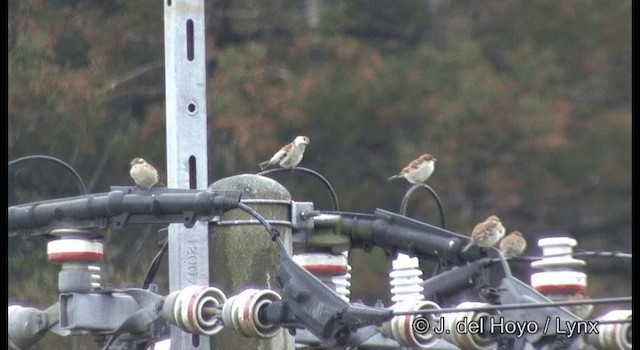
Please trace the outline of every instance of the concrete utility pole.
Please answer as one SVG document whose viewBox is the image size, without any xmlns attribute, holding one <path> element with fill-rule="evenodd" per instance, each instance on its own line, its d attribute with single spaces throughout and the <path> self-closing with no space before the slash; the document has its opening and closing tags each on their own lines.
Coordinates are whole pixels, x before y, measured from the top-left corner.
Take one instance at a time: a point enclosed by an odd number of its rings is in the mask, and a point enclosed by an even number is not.
<svg viewBox="0 0 640 350">
<path fill-rule="evenodd" d="M 206 189 L 208 185 L 207 152 L 206 73 L 204 0 L 164 0 L 165 56 L 167 176 L 167 186 L 171 188 L 194 189 Z M 198 222 L 189 230 L 181 224 L 170 224 L 168 233 L 170 288 L 172 292 L 191 285 L 209 286 L 208 222 Z M 183 350 L 193 349 L 204 350 L 210 349 L 209 338 L 186 333 L 172 325 L 171 330 L 171 348 Z"/>
<path fill-rule="evenodd" d="M 280 257 L 280 253 L 263 226 L 257 223 L 246 224 L 252 217 L 237 208 L 226 213 L 221 218 L 221 226 L 214 226 L 214 239 L 211 269 L 215 276 L 214 286 L 221 289 L 229 297 L 249 288 L 264 289 L 272 289 L 272 280 L 276 275 Z M 271 178 L 250 174 L 244 174 L 221 179 L 211 185 L 211 190 L 220 190 L 243 191 L 242 198 L 247 201 L 256 200 L 251 206 L 268 220 L 284 222 L 290 220 L 288 206 L 291 196 L 285 187 Z M 212 338 L 216 348 L 221 349 L 295 350 L 295 339 L 283 328 L 273 338 L 261 339 L 244 337 L 228 327 Z M 283 225 L 275 224 L 290 255 L 292 251 L 292 239 L 291 228 Z"/>
</svg>

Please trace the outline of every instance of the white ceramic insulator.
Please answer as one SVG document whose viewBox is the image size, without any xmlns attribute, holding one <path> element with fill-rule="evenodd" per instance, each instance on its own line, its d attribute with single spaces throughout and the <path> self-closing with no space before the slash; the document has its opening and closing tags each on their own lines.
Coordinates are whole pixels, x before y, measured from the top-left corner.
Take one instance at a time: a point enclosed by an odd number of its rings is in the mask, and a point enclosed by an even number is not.
<svg viewBox="0 0 640 350">
<path fill-rule="evenodd" d="M 223 307 L 222 314 L 222 319 L 225 325 L 231 327 L 243 336 L 253 338 L 264 339 L 274 337 L 281 328 L 277 325 L 267 324 L 260 321 L 259 316 L 260 310 L 273 302 L 282 299 L 277 293 L 271 290 L 248 289 L 238 294 L 229 298 Z"/>
<path fill-rule="evenodd" d="M 217 288 L 205 286 L 190 286 L 172 293 L 166 297 L 162 312 L 163 316 L 178 327 L 187 332 L 193 334 L 198 334 L 210 336 L 218 333 L 223 327 L 221 316 L 212 314 L 209 310 L 221 309 L 226 300 L 224 293 Z"/>
<path fill-rule="evenodd" d="M 344 252 L 339 254 L 323 253 L 302 253 L 294 255 L 293 259 L 301 266 L 305 268 L 339 295 L 345 301 L 349 302 L 350 290 L 351 267 L 348 263 L 348 252 Z"/>
<path fill-rule="evenodd" d="M 446 313 L 442 314 L 443 328 L 443 338 L 449 342 L 463 349 L 476 350 L 493 350 L 497 349 L 497 344 L 487 335 L 483 335 L 479 328 L 484 326 L 493 315 L 487 312 L 481 311 L 464 311 L 457 313 Z M 458 305 L 457 308 L 463 309 L 484 307 L 490 304 L 475 302 L 465 302 Z"/>
<path fill-rule="evenodd" d="M 573 247 L 577 246 L 577 241 L 569 237 L 551 237 L 538 240 L 538 245 L 543 251 L 543 259 L 531 263 L 531 268 L 542 271 L 531 274 L 531 284 L 534 289 L 546 295 L 553 295 L 555 300 L 565 300 L 570 295 L 580 292 L 582 293 L 586 291 L 587 283 L 587 275 L 581 271 L 586 264 L 584 260 L 573 259 Z"/>
<path fill-rule="evenodd" d="M 403 315 L 395 316 L 389 321 L 383 323 L 380 329 L 386 337 L 393 339 L 401 345 L 413 348 L 419 348 L 424 349 L 433 348 L 439 344 L 440 340 L 434 331 L 439 324 L 438 321 L 439 317 L 434 314 L 419 315 L 418 314 Z M 408 301 L 400 302 L 393 306 L 393 312 L 399 312 L 440 309 L 439 305 L 431 301 L 409 300 Z"/>
<path fill-rule="evenodd" d="M 391 300 L 396 304 L 406 301 L 417 300 L 424 300 L 422 280 L 422 272 L 419 267 L 419 260 L 415 257 L 400 253 L 392 263 L 393 270 L 389 273 L 390 278 L 391 292 Z"/>
<path fill-rule="evenodd" d="M 632 349 L 632 323 L 607 323 L 605 324 L 598 324 L 597 327 L 598 332 L 590 331 L 587 332 L 587 342 L 599 350 L 628 350 Z M 632 320 L 632 310 L 614 310 L 599 318 L 593 323 L 600 321 L 627 320 Z"/>
</svg>

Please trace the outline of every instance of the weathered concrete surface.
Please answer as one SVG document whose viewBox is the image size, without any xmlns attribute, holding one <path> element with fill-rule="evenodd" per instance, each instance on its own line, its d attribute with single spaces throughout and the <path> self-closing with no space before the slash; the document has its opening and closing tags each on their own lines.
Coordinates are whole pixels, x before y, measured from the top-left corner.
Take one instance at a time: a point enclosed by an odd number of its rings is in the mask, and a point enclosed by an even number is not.
<svg viewBox="0 0 640 350">
<path fill-rule="evenodd" d="M 237 225 L 231 226 L 211 225 L 210 256 L 211 285 L 221 289 L 229 297 L 249 288 L 264 289 L 272 289 L 273 279 L 276 275 L 280 254 L 276 246 L 263 226 L 258 224 L 255 225 Z M 242 199 L 267 199 L 290 200 L 291 196 L 285 187 L 274 180 L 266 177 L 250 174 L 243 174 L 222 179 L 213 183 L 209 188 L 215 190 L 242 190 Z M 220 333 L 212 337 L 212 347 L 216 349 L 250 349 L 283 350 L 295 349 L 294 339 L 287 331 L 281 330 L 274 338 L 259 340 L 244 337 L 226 326 Z M 290 220 L 288 207 L 283 205 L 249 204 L 268 220 Z M 253 217 L 241 210 L 237 209 L 226 213 L 221 217 L 221 221 L 242 220 L 253 220 Z M 280 232 L 286 247 L 291 253 L 291 229 L 285 226 L 274 225 Z"/>
</svg>

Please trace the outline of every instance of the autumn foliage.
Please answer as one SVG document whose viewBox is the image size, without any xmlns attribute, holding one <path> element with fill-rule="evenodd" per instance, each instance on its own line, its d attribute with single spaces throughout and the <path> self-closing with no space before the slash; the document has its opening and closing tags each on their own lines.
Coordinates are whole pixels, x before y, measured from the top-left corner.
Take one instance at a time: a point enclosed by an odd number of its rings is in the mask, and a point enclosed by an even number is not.
<svg viewBox="0 0 640 350">
<path fill-rule="evenodd" d="M 227 176 L 259 172 L 258 163 L 270 157 L 277 148 L 302 133 L 312 139 L 301 165 L 322 173 L 335 187 L 343 210 L 369 213 L 378 208 L 396 211 L 409 184 L 385 180 L 412 159 L 427 151 L 439 159 L 429 182 L 443 201 L 448 229 L 467 234 L 476 223 L 492 213 L 498 213 L 507 229 L 525 232 L 532 254 L 539 254 L 535 242 L 539 237 L 560 232 L 574 235 L 582 249 L 631 251 L 631 1 L 563 1 L 505 2 L 388 1 L 325 1 L 317 8 L 309 1 L 217 1 L 206 1 L 208 142 L 210 183 Z M 90 192 L 105 192 L 112 185 L 131 185 L 128 169 L 129 160 L 140 155 L 165 172 L 164 43 L 162 2 L 145 0 L 10 0 L 8 8 L 8 160 L 32 154 L 47 154 L 69 162 L 83 177 Z M 9 239 L 9 298 L 47 305 L 55 300 L 57 266 L 47 266 L 46 274 L 40 270 L 46 264 L 42 242 Z M 9 168 L 9 204 L 79 194 L 68 174 L 48 165 L 30 163 Z M 110 279 L 116 284 L 136 285 L 157 248 L 153 230 L 139 235 L 109 235 Z M 382 252 L 354 253 L 354 293 L 368 301 L 387 298 L 387 260 Z M 622 296 L 630 293 L 630 267 L 614 260 L 588 260 L 589 287 L 593 296 Z M 325 189 L 314 181 L 283 179 L 294 199 L 314 201 L 319 209 L 330 209 Z M 425 194 L 418 194 L 408 207 L 408 216 L 439 225 L 435 203 Z M 37 283 L 43 287 L 36 293 L 32 290 Z"/>
</svg>

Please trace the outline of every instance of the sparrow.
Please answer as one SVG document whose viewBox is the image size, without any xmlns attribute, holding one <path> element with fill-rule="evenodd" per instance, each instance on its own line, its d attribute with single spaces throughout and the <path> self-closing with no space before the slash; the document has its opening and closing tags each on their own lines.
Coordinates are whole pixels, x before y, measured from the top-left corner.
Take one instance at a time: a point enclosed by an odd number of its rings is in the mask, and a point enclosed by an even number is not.
<svg viewBox="0 0 640 350">
<path fill-rule="evenodd" d="M 269 160 L 259 164 L 260 168 L 264 170 L 272 166 L 279 166 L 283 168 L 292 169 L 292 170 L 301 162 L 306 147 L 310 141 L 308 137 L 304 136 L 297 136 L 292 142 L 284 146 L 278 151 Z"/>
<path fill-rule="evenodd" d="M 521 255 L 527 249 L 527 244 L 525 239 L 520 231 L 513 231 L 508 235 L 503 238 L 499 243 L 499 248 L 505 257 L 513 257 Z"/>
<path fill-rule="evenodd" d="M 496 215 L 490 216 L 484 221 L 476 225 L 473 229 L 470 236 L 470 242 L 462 249 L 462 253 L 468 250 L 471 246 L 475 245 L 486 248 L 494 246 L 505 234 L 505 229 L 500 220 Z"/>
<path fill-rule="evenodd" d="M 592 315 L 595 308 L 593 304 L 581 304 L 577 305 L 572 305 L 568 308 L 577 316 L 583 319 L 587 319 Z M 569 296 L 567 300 L 570 301 L 587 300 L 591 298 L 584 292 L 579 291 L 574 294 Z"/>
<path fill-rule="evenodd" d="M 130 171 L 130 175 L 133 179 L 137 186 L 149 190 L 155 185 L 159 182 L 159 178 L 157 170 L 153 166 L 148 163 L 142 158 L 134 158 L 130 163 L 131 166 Z"/>
<path fill-rule="evenodd" d="M 427 153 L 422 155 L 416 159 L 412 161 L 397 174 L 392 176 L 387 179 L 392 180 L 400 178 L 405 178 L 409 183 L 414 184 L 419 184 L 423 183 L 430 177 L 433 172 L 436 159 L 431 155 Z"/>
</svg>

